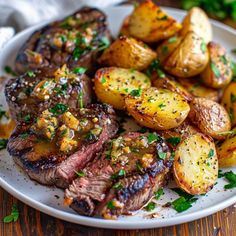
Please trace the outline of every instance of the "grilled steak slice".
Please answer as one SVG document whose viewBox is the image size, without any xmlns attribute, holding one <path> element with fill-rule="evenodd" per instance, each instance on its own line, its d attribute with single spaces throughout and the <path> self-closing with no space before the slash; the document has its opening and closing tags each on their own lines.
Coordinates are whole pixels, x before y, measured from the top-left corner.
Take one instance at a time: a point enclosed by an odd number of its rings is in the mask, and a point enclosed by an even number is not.
<svg viewBox="0 0 236 236">
<path fill-rule="evenodd" d="M 32 70 L 43 67 L 53 66 L 57 67 L 67 63 L 70 69 L 80 66 L 88 68 L 89 71 L 94 71 L 97 57 L 99 52 L 109 45 L 111 37 L 107 25 L 106 17 L 102 12 L 97 9 L 85 7 L 70 16 L 60 21 L 54 22 L 33 33 L 26 43 L 20 50 L 16 59 L 16 72 L 23 73 L 28 70 Z"/>
<path fill-rule="evenodd" d="M 115 135 L 117 128 L 117 124 L 114 111 L 110 106 L 104 105 L 91 105 L 87 108 L 76 110 L 67 110 L 61 103 L 60 107 L 54 107 L 44 111 L 32 124 L 28 124 L 22 123 L 18 125 L 9 140 L 7 148 L 8 152 L 13 156 L 16 163 L 22 167 L 31 178 L 43 184 L 51 185 L 54 184 L 59 187 L 65 188 L 77 175 L 82 168 L 90 161 L 94 158 L 95 154 L 101 150 L 104 143 Z"/>
<path fill-rule="evenodd" d="M 75 179 L 65 192 L 65 203 L 70 205 L 76 211 L 81 214 L 92 215 L 96 213 L 106 218 L 114 218 L 121 214 L 127 214 L 131 211 L 139 209 L 151 198 L 153 194 L 159 187 L 164 185 L 166 178 L 172 163 L 170 160 L 170 149 L 160 136 L 154 133 L 141 134 L 136 132 L 131 132 L 121 136 L 107 144 L 101 155 L 99 156 L 83 170 L 85 176 Z M 114 202 L 114 207 L 110 210 L 109 205 Z"/>
<path fill-rule="evenodd" d="M 5 93 L 12 117 L 18 121 L 27 119 L 31 116 L 34 116 L 47 109 L 50 107 L 54 106 L 58 103 L 64 103 L 72 109 L 79 108 L 81 105 L 86 106 L 91 103 L 92 91 L 90 79 L 84 74 L 77 74 L 70 70 L 64 65 L 62 68 L 56 69 L 45 68 L 39 69 L 33 72 L 31 71 L 26 73 L 20 77 L 11 79 L 6 85 L 5 89 Z"/>
</svg>

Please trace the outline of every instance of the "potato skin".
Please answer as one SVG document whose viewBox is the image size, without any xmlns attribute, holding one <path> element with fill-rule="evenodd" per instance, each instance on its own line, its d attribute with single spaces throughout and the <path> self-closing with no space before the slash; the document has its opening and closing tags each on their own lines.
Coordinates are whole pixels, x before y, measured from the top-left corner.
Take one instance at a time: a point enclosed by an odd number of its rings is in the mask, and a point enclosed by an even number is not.
<svg viewBox="0 0 236 236">
<path fill-rule="evenodd" d="M 230 58 L 226 52 L 226 50 L 219 44 L 212 42 L 210 42 L 207 46 L 209 53 L 210 59 L 208 64 L 204 70 L 201 74 L 201 79 L 204 84 L 212 88 L 219 89 L 219 88 L 223 88 L 228 84 L 229 84 L 232 78 L 233 73 L 231 67 Z"/>
<path fill-rule="evenodd" d="M 226 167 L 234 167 L 236 166 L 236 128 L 231 131 L 235 132 L 233 135 L 229 135 L 229 136 L 223 143 L 218 146 L 217 147 L 217 151 L 219 163 L 219 167 L 225 168 Z"/>
<path fill-rule="evenodd" d="M 137 40 L 136 39 L 124 36 L 121 36 L 111 44 L 109 48 L 104 51 L 102 55 L 98 60 L 99 63 L 103 65 L 120 67 L 125 68 L 132 68 L 138 70 L 142 70 L 146 69 L 149 65 L 157 56 L 156 52 L 155 52 L 142 42 Z"/>
<path fill-rule="evenodd" d="M 190 108 L 189 117 L 192 123 L 196 125 L 202 132 L 216 139 L 217 139 L 221 140 L 226 138 L 227 137 L 221 133 L 228 132 L 231 128 L 231 124 L 229 116 L 227 112 L 224 107 L 219 104 L 218 103 L 208 99 L 202 98 L 194 98 L 192 102 L 190 104 Z"/>
<path fill-rule="evenodd" d="M 192 32 L 189 32 L 183 39 L 176 49 L 172 52 L 170 56 L 162 63 L 166 71 L 175 76 L 182 77 L 191 77 L 196 75 L 200 73 L 204 70 L 207 65 L 209 58 L 208 52 L 207 50 L 203 50 L 202 45 L 204 43 L 202 38 L 200 37 L 196 34 Z"/>
<path fill-rule="evenodd" d="M 150 79 L 144 74 L 140 72 L 128 69 L 119 68 L 115 67 L 109 67 L 107 68 L 102 68 L 97 71 L 95 75 L 94 83 L 95 87 L 95 92 L 99 100 L 105 103 L 112 105 L 114 108 L 122 110 L 125 109 L 125 98 L 132 90 L 141 88 L 141 89 L 150 87 L 151 83 Z"/>
<path fill-rule="evenodd" d="M 153 87 L 143 90 L 140 96 L 132 96 L 130 95 L 125 98 L 126 107 L 130 115 L 133 116 L 136 121 L 140 124 L 144 126 L 158 130 L 165 130 L 173 128 L 179 126 L 186 118 L 189 112 L 190 108 L 187 102 L 180 95 L 165 89 L 159 89 Z"/>
<path fill-rule="evenodd" d="M 231 121 L 233 128 L 236 124 L 236 82 L 231 82 L 224 90 L 223 95 L 221 101 L 221 103 L 225 108 L 229 114 L 230 116 Z"/>
<path fill-rule="evenodd" d="M 205 98 L 218 102 L 219 100 L 219 94 L 217 90 L 210 88 L 205 86 L 199 82 L 199 78 L 195 77 L 193 78 L 179 78 L 178 81 L 192 96 L 197 97 L 201 97 Z"/>
<path fill-rule="evenodd" d="M 167 76 L 164 78 L 156 78 L 158 77 L 152 78 L 152 83 L 154 87 L 158 88 L 162 88 L 167 89 L 180 95 L 187 101 L 191 101 L 193 98 L 193 96 L 182 86 L 176 81 L 174 79 L 168 78 Z"/>
<path fill-rule="evenodd" d="M 184 19 L 182 23 L 182 30 L 180 31 L 180 35 L 184 36 L 189 32 L 193 32 L 199 36 L 203 38 L 206 44 L 209 43 L 212 39 L 212 28 L 208 17 L 202 9 L 197 7 L 193 7 L 187 14 Z"/>
<path fill-rule="evenodd" d="M 180 30 L 182 26 L 176 20 L 169 16 L 150 0 L 147 0 L 137 6 L 134 10 L 130 16 L 129 27 L 129 31 L 132 36 L 141 40 L 148 43 L 152 43 L 157 42 L 170 37 L 175 34 Z"/>
<path fill-rule="evenodd" d="M 205 135 L 200 133 L 196 133 L 188 137 L 181 142 L 177 147 L 175 151 L 174 163 L 173 167 L 175 180 L 178 186 L 188 193 L 194 195 L 204 194 L 211 190 L 216 182 L 218 175 L 218 163 L 215 145 L 212 139 Z"/>
</svg>

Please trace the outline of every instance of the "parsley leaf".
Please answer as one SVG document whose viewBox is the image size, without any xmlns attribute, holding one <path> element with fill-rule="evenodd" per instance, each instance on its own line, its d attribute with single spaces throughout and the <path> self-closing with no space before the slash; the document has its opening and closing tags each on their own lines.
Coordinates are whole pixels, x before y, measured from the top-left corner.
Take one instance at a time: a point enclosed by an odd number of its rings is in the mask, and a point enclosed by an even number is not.
<svg viewBox="0 0 236 236">
<path fill-rule="evenodd" d="M 212 149 L 211 148 L 208 154 L 208 158 L 212 158 L 214 155 L 214 150 Z"/>
<path fill-rule="evenodd" d="M 177 41 L 177 37 L 175 36 L 174 36 L 168 39 L 168 41 L 169 43 L 173 43 Z"/>
<path fill-rule="evenodd" d="M 139 97 L 140 97 L 142 92 L 141 88 L 133 90 L 130 92 L 130 95 L 136 97 L 134 96 Z"/>
<path fill-rule="evenodd" d="M 155 198 L 157 200 L 159 200 L 162 195 L 164 195 L 164 192 L 163 188 L 160 188 L 158 191 L 154 192 Z"/>
<path fill-rule="evenodd" d="M 187 210 L 192 207 L 192 203 L 193 203 L 198 199 L 196 198 L 192 198 L 188 200 L 183 197 L 181 197 L 175 200 L 171 203 L 172 207 L 179 213 Z"/>
<path fill-rule="evenodd" d="M 174 146 L 175 147 L 180 143 L 181 139 L 180 137 L 170 137 L 172 138 L 168 138 L 167 141 L 168 142 Z"/>
<path fill-rule="evenodd" d="M 102 84 L 106 83 L 106 81 L 105 77 L 103 77 L 102 76 L 101 81 Z"/>
<path fill-rule="evenodd" d="M 106 37 L 102 37 L 99 44 L 98 50 L 101 51 L 109 47 L 110 43 L 109 39 Z"/>
<path fill-rule="evenodd" d="M 4 68 L 4 71 L 8 74 L 13 75 L 11 76 L 16 76 L 17 75 L 14 71 L 10 66 L 6 65 Z"/>
<path fill-rule="evenodd" d="M 113 201 L 109 201 L 107 204 L 107 208 L 113 210 L 111 209 L 115 209 L 115 207 L 113 203 Z"/>
<path fill-rule="evenodd" d="M 212 60 L 210 63 L 210 65 L 212 70 L 214 74 L 217 78 L 220 78 L 221 74 L 220 71 L 217 66 Z"/>
<path fill-rule="evenodd" d="M 59 103 L 57 104 L 53 107 L 48 109 L 49 111 L 50 112 L 54 114 L 55 115 L 60 115 L 64 113 L 68 110 L 68 106 L 64 105 L 66 104 Z"/>
<path fill-rule="evenodd" d="M 153 202 L 149 202 L 145 207 L 144 209 L 147 211 L 151 211 L 155 209 L 156 204 Z"/>
<path fill-rule="evenodd" d="M 0 150 L 5 149 L 7 145 L 8 141 L 8 139 L 0 139 Z"/>
<path fill-rule="evenodd" d="M 163 111 L 164 107 L 166 107 L 166 105 L 162 103 L 157 106 Z"/>
<path fill-rule="evenodd" d="M 172 191 L 176 192 L 179 196 L 183 197 L 188 200 L 194 197 L 194 196 L 190 194 L 179 188 L 171 188 Z"/>
<path fill-rule="evenodd" d="M 224 188 L 227 189 L 231 189 L 236 187 L 236 174 L 231 171 L 223 173 L 225 178 L 229 181 L 229 184 L 225 185 Z"/>
<path fill-rule="evenodd" d="M 235 96 L 232 92 L 231 95 L 231 102 L 234 103 L 236 102 L 236 94 Z"/>
<path fill-rule="evenodd" d="M 200 46 L 203 53 L 205 53 L 207 49 L 207 45 L 206 45 L 205 41 L 202 41 L 201 45 Z"/>
<path fill-rule="evenodd" d="M 5 111 L 1 109 L 1 104 L 0 106 L 0 119 L 4 116 L 6 116 L 6 111 Z"/>
<path fill-rule="evenodd" d="M 221 62 L 226 65 L 228 62 L 225 56 L 226 55 L 221 55 L 220 58 Z"/>
<path fill-rule="evenodd" d="M 123 186 L 120 182 L 116 182 L 118 183 L 114 184 L 112 188 L 118 190 L 122 189 L 123 187 Z"/>
<path fill-rule="evenodd" d="M 115 180 L 116 179 L 120 177 L 126 176 L 125 175 L 126 173 L 124 169 L 120 169 L 119 171 L 111 176 L 111 179 Z"/>
<path fill-rule="evenodd" d="M 77 67 L 72 71 L 76 74 L 80 74 L 78 75 L 84 74 L 87 70 L 87 68 L 81 67 Z"/>
<path fill-rule="evenodd" d="M 29 70 L 25 73 L 30 77 L 35 77 L 36 76 L 34 72 L 30 70 Z"/>
<path fill-rule="evenodd" d="M 158 155 L 160 159 L 164 160 L 166 157 L 167 153 L 163 152 L 158 152 Z"/>
<path fill-rule="evenodd" d="M 147 137 L 148 143 L 148 144 L 152 144 L 153 142 L 158 141 L 160 140 L 160 136 L 154 133 L 150 133 L 150 135 L 149 133 Z"/>
<path fill-rule="evenodd" d="M 11 214 L 7 216 L 5 216 L 3 220 L 5 224 L 6 223 L 15 222 L 18 220 L 19 216 L 19 212 L 17 207 L 16 204 L 13 204 Z"/>
<path fill-rule="evenodd" d="M 77 175 L 80 177 L 83 177 L 87 174 L 83 171 L 82 170 L 78 171 L 74 171 L 76 174 Z"/>
</svg>

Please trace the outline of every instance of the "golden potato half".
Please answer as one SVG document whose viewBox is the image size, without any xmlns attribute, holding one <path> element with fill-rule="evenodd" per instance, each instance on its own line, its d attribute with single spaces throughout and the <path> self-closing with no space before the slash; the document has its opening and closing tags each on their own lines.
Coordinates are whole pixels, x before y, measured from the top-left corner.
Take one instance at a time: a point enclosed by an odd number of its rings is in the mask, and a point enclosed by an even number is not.
<svg viewBox="0 0 236 236">
<path fill-rule="evenodd" d="M 182 26 L 174 19 L 170 16 L 165 13 L 160 7 L 156 5 L 150 0 L 147 0 L 142 3 L 138 5 L 130 15 L 129 26 L 129 32 L 132 36 L 141 40 L 145 42 L 150 43 L 157 42 L 170 37 L 175 34 L 180 30 Z"/>
<path fill-rule="evenodd" d="M 117 109 L 125 109 L 125 96 L 129 94 L 132 90 L 139 89 L 147 88 L 151 86 L 151 83 L 149 77 L 142 73 L 131 69 L 127 69 L 112 67 L 107 68 L 102 68 L 97 71 L 95 75 L 94 86 L 95 84 L 95 92 L 99 100 L 103 102 L 111 105 Z"/>
<path fill-rule="evenodd" d="M 132 68 L 138 70 L 142 70 L 146 69 L 149 65 L 157 56 L 156 52 L 155 52 L 142 42 L 137 40 L 136 39 L 124 36 L 121 36 L 112 43 L 109 48 L 104 51 L 102 55 L 98 60 L 99 63 L 103 65 L 109 66 L 113 66 L 125 68 Z"/>
<path fill-rule="evenodd" d="M 208 86 L 212 88 L 217 88 L 215 89 L 223 88 L 228 84 L 229 84 L 232 78 L 233 73 L 232 72 L 230 58 L 225 49 L 219 44 L 212 42 L 210 42 L 207 46 L 210 58 L 207 66 L 201 74 L 201 78 L 203 83 Z"/>
<path fill-rule="evenodd" d="M 229 135 L 227 139 L 221 144 L 217 147 L 217 151 L 219 163 L 219 166 L 223 168 L 228 167 L 232 167 L 236 166 L 236 128 L 232 130 L 232 135 Z"/>
<path fill-rule="evenodd" d="M 216 139 L 225 139 L 226 137 L 223 133 L 230 131 L 231 127 L 231 124 L 229 116 L 227 112 L 224 107 L 219 104 L 218 103 L 208 99 L 202 98 L 194 98 L 190 104 L 190 108 L 189 117 L 193 124 L 194 124 L 204 133 Z"/>
<path fill-rule="evenodd" d="M 184 19 L 182 23 L 182 30 L 180 31 L 180 35 L 184 36 L 188 34 L 189 32 L 193 32 L 199 36 L 203 38 L 206 44 L 210 42 L 212 39 L 212 29 L 211 24 L 208 17 L 204 11 L 200 8 L 196 7 L 193 7 L 188 13 Z"/>
<path fill-rule="evenodd" d="M 142 90 L 138 96 L 129 95 L 125 100 L 126 107 L 130 115 L 132 115 L 137 122 L 142 125 L 151 128 L 158 130 L 164 130 L 173 128 L 178 126 L 184 121 L 187 116 L 189 112 L 190 108 L 188 104 L 183 97 L 178 94 L 165 89 L 159 89 L 153 87 L 146 89 Z"/>
<path fill-rule="evenodd" d="M 211 190 L 216 182 L 218 175 L 218 162 L 217 158 L 215 145 L 212 139 L 207 136 L 200 133 L 196 133 L 188 137 L 181 142 L 177 147 L 175 151 L 174 163 L 173 167 L 175 180 L 178 186 L 190 194 L 195 195 L 204 194 Z"/>
<path fill-rule="evenodd" d="M 233 128 L 236 124 L 236 82 L 231 82 L 224 90 L 224 92 L 222 98 L 221 104 L 225 107 L 229 114 Z"/>
</svg>

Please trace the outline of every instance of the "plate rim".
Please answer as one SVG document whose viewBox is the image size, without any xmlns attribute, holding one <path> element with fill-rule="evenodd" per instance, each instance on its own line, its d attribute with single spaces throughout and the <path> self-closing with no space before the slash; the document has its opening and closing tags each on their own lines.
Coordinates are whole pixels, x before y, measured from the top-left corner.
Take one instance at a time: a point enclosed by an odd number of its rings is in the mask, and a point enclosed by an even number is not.
<svg viewBox="0 0 236 236">
<path fill-rule="evenodd" d="M 227 207 L 235 203 L 236 203 L 236 195 L 228 198 L 220 203 L 197 211 L 182 215 L 176 215 L 168 218 L 160 219 L 152 219 L 125 221 L 121 221 L 107 220 L 96 218 L 88 217 L 75 214 L 56 209 L 50 206 L 40 202 L 18 191 L 4 180 L 0 176 L 0 186 L 9 193 L 18 199 L 31 207 L 56 218 L 77 224 L 87 225 L 92 227 L 116 229 L 138 229 L 157 228 L 167 226 L 175 225 L 192 221 L 210 215 Z M 10 44 L 18 41 L 18 38 L 27 33 L 36 30 L 52 20 L 48 21 L 48 20 L 40 23 L 34 26 L 28 28 L 16 34 L 5 46 L 2 51 L 6 51 Z M 236 39 L 236 32 L 233 28 L 215 20 L 210 20 L 212 24 L 222 30 L 227 31 L 234 35 Z M 186 14 L 186 11 L 179 9 L 168 7 L 162 7 L 163 9 L 173 13 L 174 14 Z M 117 6 L 120 8 L 130 8 L 130 4 L 125 6 Z M 1 55 L 0 60 L 1 62 Z"/>
</svg>

